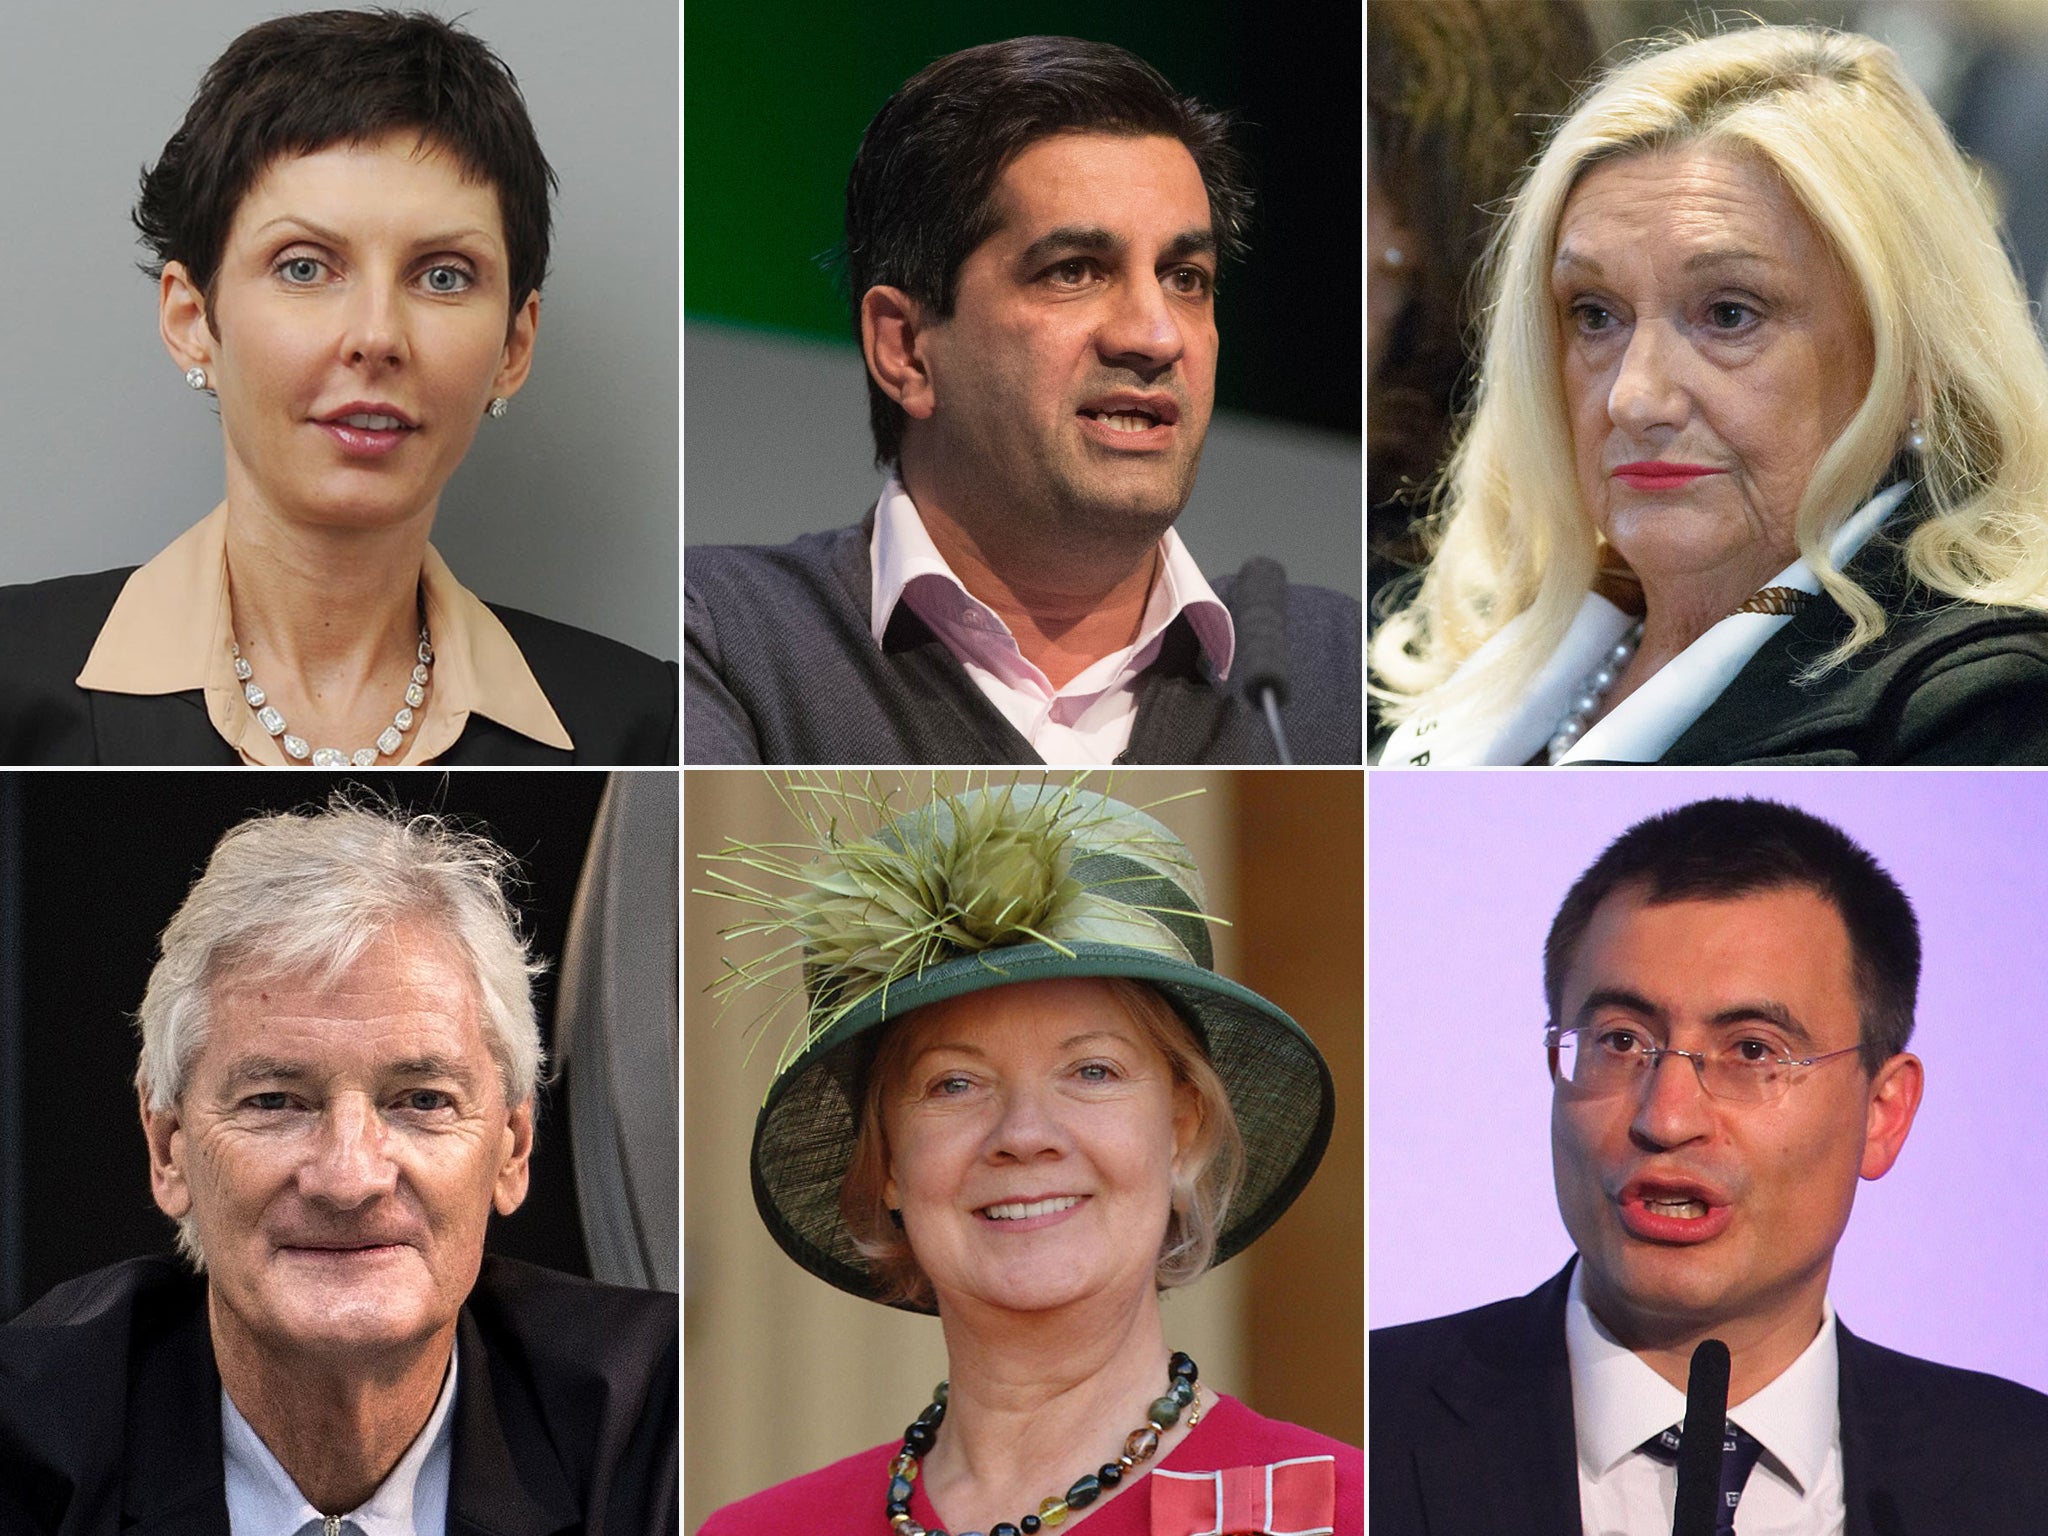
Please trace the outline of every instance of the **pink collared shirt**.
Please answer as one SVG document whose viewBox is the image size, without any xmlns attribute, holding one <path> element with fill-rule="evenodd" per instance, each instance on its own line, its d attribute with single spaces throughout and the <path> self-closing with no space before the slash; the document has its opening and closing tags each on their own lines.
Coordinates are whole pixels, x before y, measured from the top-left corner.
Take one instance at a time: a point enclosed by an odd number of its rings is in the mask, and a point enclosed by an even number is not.
<svg viewBox="0 0 2048 1536">
<path fill-rule="evenodd" d="M 981 691 L 1049 765 L 1111 764 L 1128 745 L 1135 718 L 1139 677 L 1158 656 L 1165 630 L 1184 612 L 1217 676 L 1227 678 L 1234 653 L 1234 629 L 1230 615 L 1172 529 L 1163 536 L 1159 566 L 1133 643 L 1098 659 L 1057 689 L 1038 666 L 1025 657 L 1004 619 L 968 591 L 938 550 L 900 479 L 892 474 L 878 502 L 871 545 L 871 632 L 878 647 L 898 602 L 906 604 L 952 652 Z"/>
</svg>

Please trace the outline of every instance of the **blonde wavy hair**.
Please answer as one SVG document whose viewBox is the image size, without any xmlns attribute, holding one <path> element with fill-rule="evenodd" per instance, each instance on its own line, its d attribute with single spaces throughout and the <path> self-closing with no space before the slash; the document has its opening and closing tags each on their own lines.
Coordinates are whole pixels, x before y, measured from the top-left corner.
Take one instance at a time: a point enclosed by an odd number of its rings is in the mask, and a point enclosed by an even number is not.
<svg viewBox="0 0 2048 1536">
<path fill-rule="evenodd" d="M 1715 36 L 1654 43 L 1604 76 L 1558 129 L 1528 175 L 1489 251 L 1480 384 L 1472 417 L 1439 482 L 1430 536 L 1432 557 L 1415 596 L 1381 625 L 1369 653 L 1384 719 L 1397 722 L 1416 712 L 1422 695 L 1443 689 L 1430 703 L 1496 706 L 1518 695 L 1562 640 L 1598 571 L 1602 543 L 1580 501 L 1561 386 L 1561 333 L 1549 286 L 1558 228 L 1570 193 L 1594 164 L 1681 145 L 1720 148 L 1771 167 L 1819 229 L 1860 295 L 1873 340 L 1874 374 L 1861 406 L 1817 462 L 1795 517 L 1798 549 L 1854 623 L 1849 637 L 1811 670 L 1823 674 L 1878 639 L 1887 626 L 1880 602 L 1824 558 L 1832 536 L 1886 474 L 1911 417 L 1919 417 L 1928 443 L 1915 471 L 1929 509 L 1905 542 L 1907 570 L 1930 590 L 1964 601 L 2048 608 L 2048 366 L 2025 293 L 2000 243 L 1992 199 L 1890 49 L 1865 37 L 1812 28 L 1756 26 Z M 1446 686 L 1457 667 L 1515 616 L 1527 614 L 1526 635 L 1488 664 Z"/>
</svg>

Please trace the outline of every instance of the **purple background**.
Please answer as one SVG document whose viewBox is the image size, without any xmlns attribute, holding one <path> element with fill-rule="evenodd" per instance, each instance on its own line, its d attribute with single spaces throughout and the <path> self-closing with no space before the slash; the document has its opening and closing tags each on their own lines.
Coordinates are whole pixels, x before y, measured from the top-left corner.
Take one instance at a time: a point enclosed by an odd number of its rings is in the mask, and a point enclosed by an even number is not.
<svg viewBox="0 0 2048 1536">
<path fill-rule="evenodd" d="M 1541 940 L 1568 885 L 1611 839 L 1647 814 L 1717 793 L 1777 798 L 1833 821 L 1869 849 L 1906 889 L 1922 924 L 1923 966 L 1913 1050 L 1926 1062 L 1927 1094 L 1899 1161 L 1885 1179 L 1862 1183 L 1829 1289 L 1840 1317 L 1858 1334 L 1891 1348 L 2048 1387 L 2048 901 L 2048 774 L 1984 772 L 1514 770 L 1370 775 L 1370 1317 L 1374 1327 L 1434 1316 L 1532 1290 L 1572 1252 L 1556 1208 L 1548 1151 L 1549 1082 L 1542 1049 Z"/>
</svg>

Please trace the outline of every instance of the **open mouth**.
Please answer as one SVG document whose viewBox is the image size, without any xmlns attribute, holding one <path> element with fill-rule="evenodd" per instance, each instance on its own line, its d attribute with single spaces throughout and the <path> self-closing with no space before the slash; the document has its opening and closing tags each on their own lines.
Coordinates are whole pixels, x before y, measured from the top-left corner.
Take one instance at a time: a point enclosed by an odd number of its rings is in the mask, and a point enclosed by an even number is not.
<svg viewBox="0 0 2048 1536">
<path fill-rule="evenodd" d="M 1079 414 L 1101 423 L 1113 431 L 1129 433 L 1143 432 L 1166 423 L 1161 418 L 1146 411 L 1131 409 L 1121 409 L 1113 411 L 1100 411 L 1084 409 Z"/>
<path fill-rule="evenodd" d="M 1634 1236 L 1654 1242 L 1686 1244 L 1705 1241 L 1725 1231 L 1733 1217 L 1733 1208 L 1727 1197 L 1707 1187 L 1686 1181 L 1636 1179 L 1624 1186 L 1616 1200 L 1622 1226 Z"/>
<path fill-rule="evenodd" d="M 418 428 L 397 418 L 375 413 L 351 413 L 344 416 L 320 420 L 314 424 L 327 434 L 344 455 L 352 459 L 374 459 L 390 453 L 407 441 Z"/>
<path fill-rule="evenodd" d="M 1677 1219 L 1699 1219 L 1705 1217 L 1709 1209 L 1705 1201 L 1692 1198 L 1655 1198 L 1644 1196 L 1642 1202 L 1644 1209 L 1652 1214 Z"/>
<path fill-rule="evenodd" d="M 977 1214 L 990 1221 L 1018 1221 L 1059 1214 L 1080 1204 L 1080 1196 L 1060 1196 L 1036 1200 L 991 1204 L 980 1209 Z"/>
</svg>

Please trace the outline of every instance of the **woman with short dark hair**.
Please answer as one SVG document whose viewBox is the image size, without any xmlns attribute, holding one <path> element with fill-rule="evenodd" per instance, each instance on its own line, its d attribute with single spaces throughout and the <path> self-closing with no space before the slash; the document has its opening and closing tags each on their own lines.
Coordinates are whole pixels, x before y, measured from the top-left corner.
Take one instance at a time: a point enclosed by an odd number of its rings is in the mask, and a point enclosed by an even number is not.
<svg viewBox="0 0 2048 1536">
<path fill-rule="evenodd" d="M 645 763 L 677 760 L 675 668 L 584 631 L 481 602 L 457 581 L 428 541 L 441 493 L 486 417 L 503 418 L 530 371 L 549 252 L 551 173 L 513 75 L 480 39 L 425 13 L 326 11 L 278 18 L 242 33 L 207 72 L 182 124 L 144 178 L 134 219 L 151 252 L 163 342 L 190 386 L 218 401 L 227 494 L 217 509 L 146 565 L 0 591 L 0 762 L 349 766 L 550 762 Z"/>
</svg>

